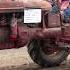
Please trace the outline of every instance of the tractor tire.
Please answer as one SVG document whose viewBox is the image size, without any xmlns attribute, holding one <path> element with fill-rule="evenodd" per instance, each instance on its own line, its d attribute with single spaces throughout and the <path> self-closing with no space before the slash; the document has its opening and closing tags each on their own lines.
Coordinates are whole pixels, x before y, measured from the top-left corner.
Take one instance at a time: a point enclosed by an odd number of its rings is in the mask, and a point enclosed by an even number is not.
<svg viewBox="0 0 70 70">
<path fill-rule="evenodd" d="M 49 67 L 61 65 L 59 64 L 64 61 L 67 57 L 69 53 L 68 54 L 68 49 L 60 49 L 58 53 L 57 54 L 53 56 L 49 56 L 48 54 L 44 53 L 44 52 L 41 47 L 41 42 L 40 44 L 38 40 L 32 40 L 28 45 L 28 52 L 32 60 L 39 65 L 43 67 Z M 47 43 L 47 42 L 46 41 L 46 43 Z M 52 45 L 51 44 L 51 46 L 52 46 Z M 49 50 L 49 52 L 50 52 L 50 51 Z"/>
</svg>

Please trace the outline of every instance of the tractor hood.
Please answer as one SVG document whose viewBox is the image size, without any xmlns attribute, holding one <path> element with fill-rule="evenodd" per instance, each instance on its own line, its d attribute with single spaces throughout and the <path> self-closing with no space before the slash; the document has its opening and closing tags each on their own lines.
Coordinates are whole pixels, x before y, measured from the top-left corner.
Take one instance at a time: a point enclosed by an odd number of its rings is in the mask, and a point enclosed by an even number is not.
<svg viewBox="0 0 70 70">
<path fill-rule="evenodd" d="M 40 8 L 50 10 L 51 8 L 51 6 L 49 2 L 42 0 L 0 0 L 0 14 L 1 12 L 10 11 L 17 10 L 27 8 Z"/>
</svg>

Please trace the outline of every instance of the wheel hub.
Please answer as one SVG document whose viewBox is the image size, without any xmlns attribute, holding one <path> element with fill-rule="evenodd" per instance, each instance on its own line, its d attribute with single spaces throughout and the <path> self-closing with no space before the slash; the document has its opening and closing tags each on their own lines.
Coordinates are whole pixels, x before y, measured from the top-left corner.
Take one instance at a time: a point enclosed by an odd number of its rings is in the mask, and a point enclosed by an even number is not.
<svg viewBox="0 0 70 70">
<path fill-rule="evenodd" d="M 54 40 L 43 40 L 41 44 L 41 48 L 44 53 L 48 55 L 51 55 L 56 53 L 59 52 L 59 48 L 56 44 Z"/>
</svg>

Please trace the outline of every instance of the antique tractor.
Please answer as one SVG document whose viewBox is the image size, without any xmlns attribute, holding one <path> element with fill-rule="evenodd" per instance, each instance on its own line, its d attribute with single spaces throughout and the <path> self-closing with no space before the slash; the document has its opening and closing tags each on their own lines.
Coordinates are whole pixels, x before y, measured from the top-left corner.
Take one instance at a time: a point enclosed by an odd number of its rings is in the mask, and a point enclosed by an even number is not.
<svg viewBox="0 0 70 70">
<path fill-rule="evenodd" d="M 51 10 L 51 4 L 50 6 L 49 2 L 42 0 L 19 0 L 21 1 L 17 0 L 0 0 L 0 49 L 5 49 L 18 48 L 22 47 L 27 44 L 28 52 L 31 57 L 33 60 L 35 62 L 40 65 L 45 67 L 50 66 L 54 66 L 58 65 L 65 60 L 69 53 L 70 43 L 70 24 L 68 23 L 63 23 L 62 18 L 60 12 L 59 12 L 55 14 L 49 13 L 48 9 L 49 10 Z"/>
</svg>

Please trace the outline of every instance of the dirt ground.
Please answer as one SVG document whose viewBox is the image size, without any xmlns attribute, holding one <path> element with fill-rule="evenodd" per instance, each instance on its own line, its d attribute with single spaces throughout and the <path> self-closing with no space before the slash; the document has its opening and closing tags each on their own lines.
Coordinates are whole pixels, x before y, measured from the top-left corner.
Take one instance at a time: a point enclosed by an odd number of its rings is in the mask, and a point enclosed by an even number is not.
<svg viewBox="0 0 70 70">
<path fill-rule="evenodd" d="M 23 65 L 33 63 L 31 59 L 28 54 L 27 49 L 26 47 L 21 47 L 23 48 L 16 49 L 12 49 L 0 50 L 0 67 L 9 66 L 13 66 L 20 65 L 25 64 Z"/>
<path fill-rule="evenodd" d="M 26 47 L 21 47 L 23 48 L 16 49 L 12 49 L 0 50 L 0 70 L 70 70 L 70 54 L 68 57 L 66 61 L 61 64 L 61 65 L 57 67 L 47 68 L 42 68 L 36 64 L 32 61 L 28 54 L 27 49 Z"/>
</svg>

